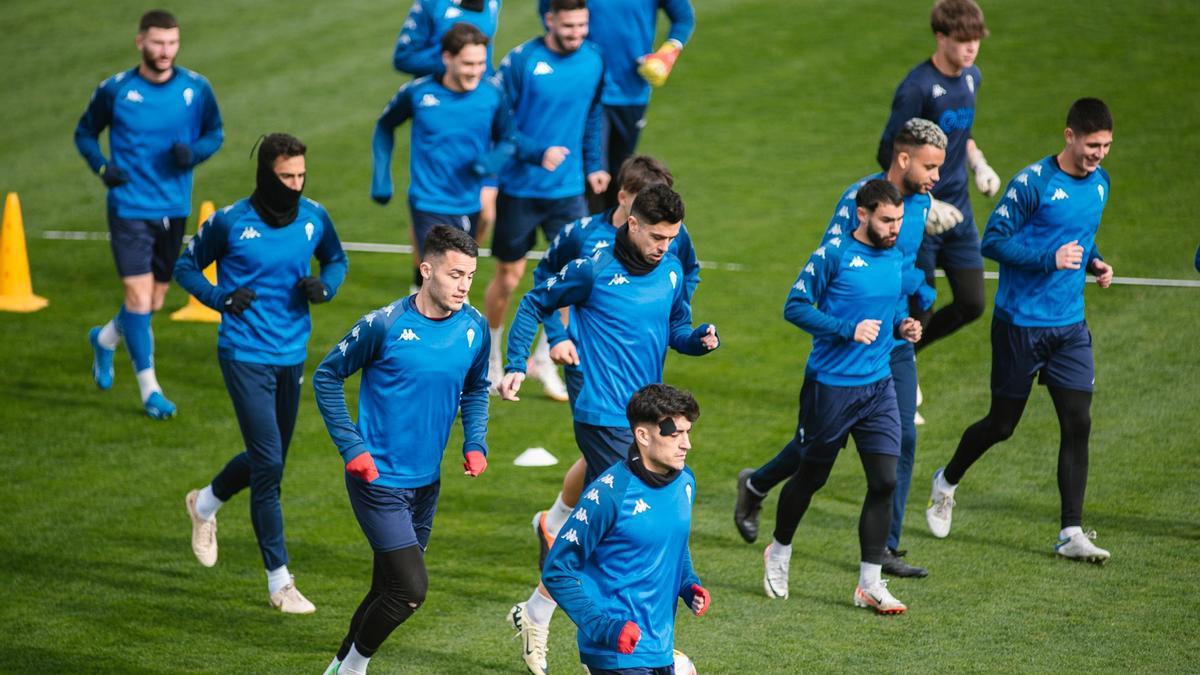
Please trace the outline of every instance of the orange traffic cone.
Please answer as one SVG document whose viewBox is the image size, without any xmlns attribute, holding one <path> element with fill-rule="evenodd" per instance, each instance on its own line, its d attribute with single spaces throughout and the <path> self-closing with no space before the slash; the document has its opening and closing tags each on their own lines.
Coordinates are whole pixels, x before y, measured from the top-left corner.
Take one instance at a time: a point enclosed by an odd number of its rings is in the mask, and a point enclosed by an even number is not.
<svg viewBox="0 0 1200 675">
<path fill-rule="evenodd" d="M 9 192 L 6 197 L 0 234 L 0 310 L 15 312 L 32 312 L 48 306 L 48 300 L 33 294 L 22 218 L 18 196 L 15 192 Z"/>
<path fill-rule="evenodd" d="M 221 318 L 220 313 L 204 305 L 193 296 L 189 295 L 188 302 L 184 307 L 172 313 L 169 317 L 175 321 L 182 321 L 220 323 Z M 204 224 L 215 211 L 215 207 L 212 201 L 205 201 L 200 206 L 197 232 L 202 229 Z M 210 283 L 215 285 L 218 281 L 215 261 L 204 270 L 204 274 Z"/>
</svg>

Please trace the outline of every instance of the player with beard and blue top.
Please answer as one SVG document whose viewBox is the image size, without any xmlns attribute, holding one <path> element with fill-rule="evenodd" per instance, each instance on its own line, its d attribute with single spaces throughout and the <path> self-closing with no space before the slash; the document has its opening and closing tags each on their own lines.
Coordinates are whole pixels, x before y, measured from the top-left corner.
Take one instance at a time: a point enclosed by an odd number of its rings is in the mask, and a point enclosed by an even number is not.
<svg viewBox="0 0 1200 675">
<path fill-rule="evenodd" d="M 1018 424 L 1030 394 L 1034 376 L 1047 387 L 1059 421 L 1061 434 L 1058 461 L 1061 529 L 1054 552 L 1067 558 L 1103 564 L 1111 554 L 1092 543 L 1096 533 L 1082 530 L 1083 502 L 1087 483 L 1091 404 L 1095 381 L 1092 336 L 1085 318 L 1083 292 L 1087 273 L 1093 273 L 1100 288 L 1110 287 L 1114 271 L 1099 254 L 1096 238 L 1103 211 L 1111 196 L 1109 176 L 1099 165 L 1111 148 L 1113 121 L 1108 107 L 1095 97 L 1076 100 L 1067 114 L 1064 149 L 1023 169 L 1009 183 L 1003 198 L 992 214 L 983 237 L 983 254 L 1001 264 L 992 328 L 991 408 L 986 416 L 966 429 L 950 462 L 935 473 L 926 518 L 931 531 L 939 539 L 949 535 L 955 490 L 967 470 L 996 444 L 1008 439 Z"/>
<path fill-rule="evenodd" d="M 931 306 L 937 294 L 914 263 L 924 235 L 924 225 L 930 202 L 929 193 L 938 180 L 940 167 L 945 155 L 946 136 L 937 125 L 927 120 L 918 118 L 908 121 L 896 136 L 892 162 L 887 172 L 871 175 L 853 184 L 844 192 L 821 243 L 827 247 L 840 247 L 852 231 L 851 222 L 856 210 L 855 200 L 859 189 L 871 180 L 885 180 L 900 190 L 903 197 L 904 217 L 894 248 L 902 253 L 902 281 L 896 311 L 905 316 L 911 304 L 919 309 Z M 917 431 L 914 419 L 916 407 L 917 373 L 912 343 L 898 336 L 894 339 L 890 360 L 890 369 L 895 388 L 901 427 L 900 454 L 896 470 L 896 486 L 893 496 L 892 522 L 882 563 L 884 573 L 899 577 L 925 577 L 928 570 L 907 564 L 899 547 L 903 519 L 915 458 Z M 758 517 L 763 499 L 769 491 L 795 473 L 801 460 L 799 437 L 790 442 L 771 460 L 758 469 L 746 469 L 739 473 L 734 520 L 740 534 L 748 542 L 755 542 L 758 532 Z"/>
<path fill-rule="evenodd" d="M 292 135 L 277 133 L 266 136 L 259 146 L 255 192 L 249 197 L 217 211 L 188 244 L 175 271 L 176 280 L 198 300 L 223 314 L 218 330 L 218 359 L 245 444 L 245 450 L 232 458 L 207 487 L 187 493 L 186 507 L 193 524 L 192 548 L 200 563 L 210 567 L 217 562 L 216 511 L 244 488 L 250 487 L 251 518 L 266 570 L 270 603 L 286 614 L 308 614 L 316 609 L 297 589 L 289 572 L 279 494 L 287 452 L 295 426 L 311 324 L 309 305 L 331 301 L 346 276 L 348 262 L 330 218 L 321 204 L 301 196 L 306 180 L 306 146 Z M 217 285 L 210 284 L 202 270 L 219 261 Z M 319 278 L 311 274 L 311 261 L 314 256 L 322 263 Z"/>
<path fill-rule="evenodd" d="M 558 309 L 571 306 L 583 384 L 572 411 L 576 442 L 587 464 L 586 483 L 615 462 L 622 461 L 632 441 L 624 411 L 631 395 L 643 385 L 660 382 L 668 346 L 683 354 L 700 356 L 720 346 L 715 326 L 706 323 L 693 330 L 682 265 L 667 249 L 679 232 L 684 213 L 683 200 L 668 186 L 660 184 L 644 188 L 634 201 L 628 222 L 619 229 L 612 249 L 573 261 L 544 283 L 530 290 L 521 301 L 509 340 L 507 372 L 499 390 L 503 398 L 515 401 L 525 374 L 522 370 L 538 324 L 551 318 Z M 544 674 L 546 641 L 555 603 L 540 586 L 527 601 L 511 608 L 508 620 L 524 637 L 526 665 L 536 674 Z"/>
<path fill-rule="evenodd" d="M 859 522 L 860 574 L 853 604 L 887 615 L 905 612 L 907 607 L 890 594 L 881 575 L 891 519 L 897 460 L 900 454 L 900 421 L 890 364 L 895 343 L 889 336 L 915 342 L 920 338 L 921 324 L 908 316 L 899 299 L 903 282 L 903 253 L 894 248 L 905 212 L 902 192 L 889 181 L 874 179 L 857 189 L 855 199 L 858 226 L 838 242 L 832 240 L 816 249 L 790 291 L 784 310 L 785 318 L 814 336 L 800 398 L 800 419 L 793 443 L 800 458 L 797 470 L 781 491 L 773 540 L 764 551 L 764 590 L 770 598 L 787 598 L 792 538 L 814 495 L 825 483 L 840 450 L 852 434 L 867 478 L 867 490 Z"/>
<path fill-rule="evenodd" d="M 923 338 L 916 346 L 917 352 L 980 317 L 984 308 L 983 263 L 967 185 L 967 167 L 973 170 L 976 187 L 986 196 L 995 196 L 1002 182 L 987 162 L 972 136 L 981 73 L 975 63 L 982 39 L 988 35 L 982 11 L 974 0 L 938 0 L 931 13 L 931 26 L 937 43 L 933 57 L 913 69 L 896 89 L 891 111 L 880 142 L 877 160 L 885 171 L 890 164 L 894 138 L 906 121 L 915 117 L 936 121 L 948 138 L 945 162 L 933 194 L 925 238 L 917 262 L 933 287 L 936 267 L 944 269 L 953 300 L 935 312 L 931 309 L 913 313 L 924 324 Z"/>
<path fill-rule="evenodd" d="M 694 571 L 688 543 L 695 494 L 695 477 L 685 463 L 692 446 L 689 435 L 701 410 L 691 394 L 663 384 L 649 384 L 633 394 L 626 409 L 633 440 L 624 459 L 607 468 L 590 486 L 549 557 L 542 577 L 544 585 L 576 624 L 580 659 L 592 674 L 658 675 L 672 672 L 675 614 L 679 599 L 697 616 L 703 616 L 711 606 L 711 597 Z"/>
<path fill-rule="evenodd" d="M 107 188 L 107 214 L 111 247 L 124 290 L 124 301 L 115 318 L 88 333 L 93 352 L 92 375 L 101 390 L 112 388 L 114 352 L 123 336 L 133 363 L 144 409 L 152 419 L 169 419 L 175 415 L 177 406 L 163 395 L 154 370 L 154 343 L 151 325 L 152 313 L 162 308 L 179 252 L 186 218 L 190 214 L 193 168 L 217 152 L 223 141 L 222 121 L 212 88 L 203 76 L 174 64 L 179 47 L 179 27 L 175 16 L 157 9 L 142 16 L 135 42 L 143 58 L 140 66 L 114 75 L 99 84 L 74 132 L 77 149 Z M 104 129 L 109 128 L 110 159 L 105 157 L 97 140 Z"/>
</svg>

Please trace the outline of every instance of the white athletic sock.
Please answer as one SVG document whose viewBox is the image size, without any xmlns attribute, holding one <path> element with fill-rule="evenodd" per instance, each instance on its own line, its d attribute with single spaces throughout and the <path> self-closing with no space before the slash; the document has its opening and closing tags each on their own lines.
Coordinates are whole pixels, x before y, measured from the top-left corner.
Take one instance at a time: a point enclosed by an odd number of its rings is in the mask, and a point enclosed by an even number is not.
<svg viewBox="0 0 1200 675">
<path fill-rule="evenodd" d="M 102 328 L 97 337 L 97 341 L 101 347 L 106 349 L 115 350 L 119 344 L 120 340 L 120 333 L 114 320 L 110 320 Z"/>
<path fill-rule="evenodd" d="M 217 498 L 213 492 L 211 483 L 199 491 L 196 503 L 196 509 L 199 516 L 206 520 L 211 520 L 224 503 L 224 502 Z"/>
<path fill-rule="evenodd" d="M 786 545 L 782 544 L 773 538 L 770 546 L 768 550 L 768 555 L 775 559 L 790 559 L 792 551 L 792 547 L 790 544 Z"/>
<path fill-rule="evenodd" d="M 882 565 L 862 561 L 860 564 L 860 575 L 859 586 L 864 589 L 868 588 L 877 584 L 881 581 L 881 573 Z"/>
<path fill-rule="evenodd" d="M 504 325 L 497 327 L 489 327 L 491 343 L 491 349 L 490 358 L 495 361 L 502 361 L 503 351 L 502 344 L 502 340 L 504 332 Z"/>
<path fill-rule="evenodd" d="M 532 623 L 542 626 L 547 626 L 550 622 L 557 605 L 555 601 L 543 594 L 539 587 L 535 589 L 526 603 L 525 615 Z"/>
<path fill-rule="evenodd" d="M 339 670 L 339 675 L 364 675 L 366 674 L 370 657 L 363 656 L 357 649 L 355 645 L 351 649 L 342 663 Z"/>
<path fill-rule="evenodd" d="M 136 373 L 136 377 L 140 390 L 143 403 L 147 401 L 151 394 L 157 392 L 161 394 L 162 390 L 156 378 L 155 369 L 151 367 Z"/>
<path fill-rule="evenodd" d="M 1064 540 L 1076 535 L 1084 533 L 1081 526 L 1069 526 L 1061 530 L 1059 537 Z"/>
<path fill-rule="evenodd" d="M 947 482 L 944 476 L 944 470 L 938 473 L 935 479 L 935 486 L 940 491 L 946 492 L 953 496 L 958 484 L 951 484 Z"/>
<path fill-rule="evenodd" d="M 532 355 L 534 362 L 540 366 L 544 365 L 549 367 L 553 367 L 550 358 L 548 341 L 544 329 L 538 332 L 538 338 Z"/>
<path fill-rule="evenodd" d="M 573 510 L 574 506 L 567 506 L 562 499 L 562 493 L 560 492 L 557 497 L 553 506 L 545 512 L 546 522 L 545 520 L 546 529 L 551 535 L 557 537 L 560 530 L 570 516 Z"/>
<path fill-rule="evenodd" d="M 292 582 L 291 576 L 286 565 L 283 565 L 278 568 L 266 572 L 268 580 L 268 585 L 269 593 L 273 595 L 285 587 Z"/>
</svg>

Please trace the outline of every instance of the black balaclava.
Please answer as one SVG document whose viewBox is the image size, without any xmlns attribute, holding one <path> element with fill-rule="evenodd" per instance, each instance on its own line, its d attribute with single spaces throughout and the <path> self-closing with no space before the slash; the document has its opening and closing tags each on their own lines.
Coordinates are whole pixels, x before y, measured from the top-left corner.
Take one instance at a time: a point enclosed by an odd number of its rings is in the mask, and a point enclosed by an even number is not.
<svg viewBox="0 0 1200 675">
<path fill-rule="evenodd" d="M 261 219 L 270 226 L 276 228 L 286 226 L 296 219 L 298 212 L 298 205 L 302 192 L 290 189 L 276 175 L 273 168 L 275 157 L 267 158 L 260 148 L 256 177 L 256 188 L 250 199 L 251 204 Z"/>
<path fill-rule="evenodd" d="M 483 10 L 484 0 L 460 0 L 459 7 L 468 11 L 479 12 Z"/>
<path fill-rule="evenodd" d="M 647 274 L 656 268 L 657 262 L 651 261 L 642 256 L 633 244 L 629 241 L 628 224 L 626 223 L 619 228 L 616 237 L 614 249 L 614 256 L 633 276 L 641 276 Z"/>
<path fill-rule="evenodd" d="M 672 468 L 665 474 L 659 474 L 651 471 L 644 465 L 636 441 L 629 449 L 627 457 L 627 464 L 634 475 L 645 484 L 653 488 L 659 488 L 667 485 L 674 481 L 681 471 Z"/>
</svg>

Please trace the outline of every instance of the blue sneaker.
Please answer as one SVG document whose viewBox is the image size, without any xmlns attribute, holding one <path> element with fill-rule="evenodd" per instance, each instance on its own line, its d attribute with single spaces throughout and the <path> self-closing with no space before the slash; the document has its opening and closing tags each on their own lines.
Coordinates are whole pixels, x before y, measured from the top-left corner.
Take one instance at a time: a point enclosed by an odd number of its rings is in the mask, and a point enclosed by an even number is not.
<svg viewBox="0 0 1200 675">
<path fill-rule="evenodd" d="M 98 339 L 101 327 L 97 326 L 92 328 L 89 333 L 89 339 L 94 355 L 92 367 L 92 373 L 96 386 L 102 390 L 108 390 L 112 388 L 114 375 L 113 364 L 114 350 L 105 348 L 99 344 Z"/>
<path fill-rule="evenodd" d="M 144 404 L 145 410 L 149 417 L 156 420 L 166 420 L 175 416 L 177 407 L 160 392 L 153 392 Z"/>
</svg>

